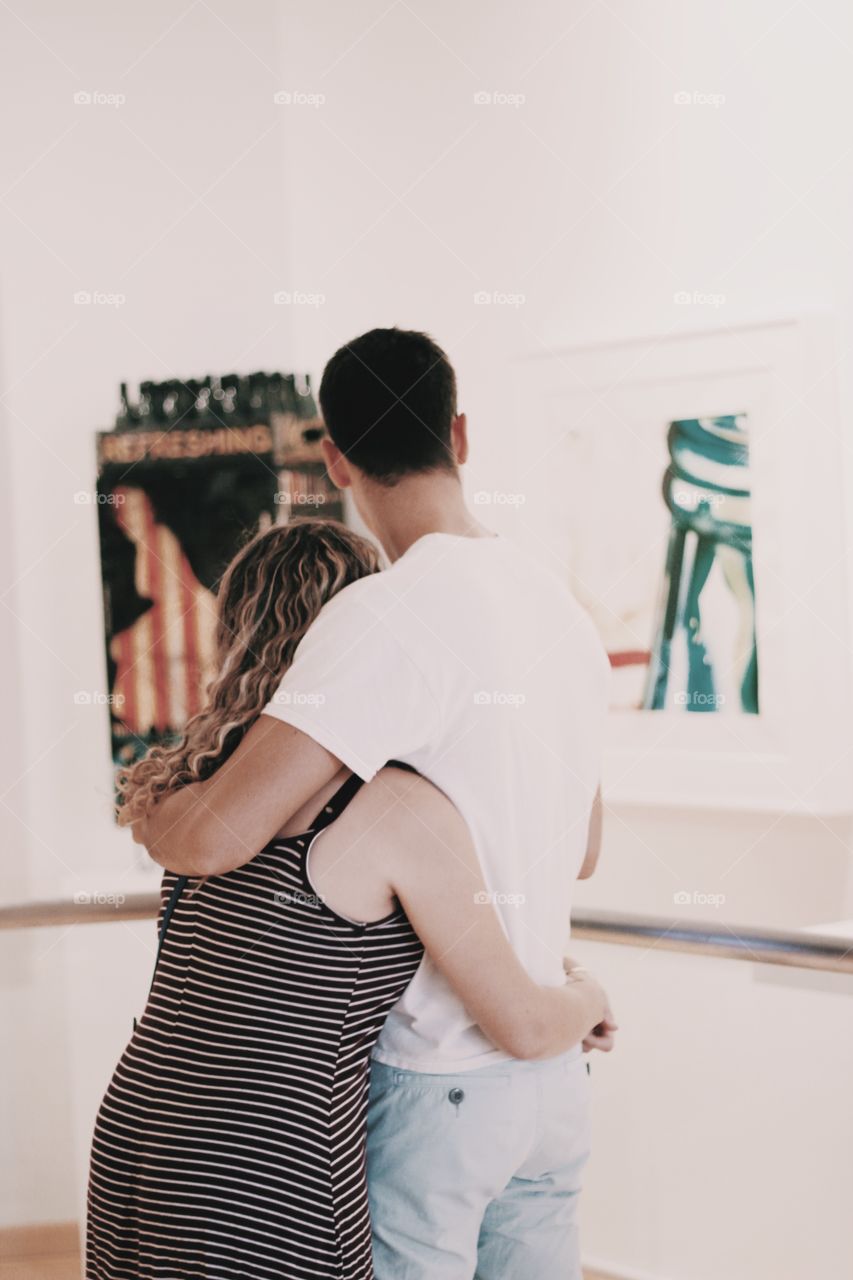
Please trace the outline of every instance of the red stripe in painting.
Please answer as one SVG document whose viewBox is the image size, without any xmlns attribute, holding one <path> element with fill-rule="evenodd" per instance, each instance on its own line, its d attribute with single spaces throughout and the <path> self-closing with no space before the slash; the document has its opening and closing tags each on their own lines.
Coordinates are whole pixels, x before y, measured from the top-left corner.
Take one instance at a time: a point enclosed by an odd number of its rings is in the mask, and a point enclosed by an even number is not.
<svg viewBox="0 0 853 1280">
<path fill-rule="evenodd" d="M 162 594 L 162 567 L 159 557 L 158 526 L 155 521 L 151 504 L 147 497 L 144 502 L 145 520 L 145 543 L 144 550 L 147 560 L 149 591 L 154 604 L 150 612 L 152 632 L 152 649 L 150 657 L 153 663 L 154 685 L 154 728 L 158 731 L 165 731 L 170 727 L 167 649 L 164 640 L 164 624 Z"/>
<path fill-rule="evenodd" d="M 607 653 L 612 668 L 617 668 L 631 666 L 645 666 L 649 665 L 651 657 L 650 651 L 634 650 L 627 650 Z"/>
<path fill-rule="evenodd" d="M 138 710 L 137 706 L 135 672 L 133 665 L 133 642 L 130 630 L 126 629 L 114 638 L 114 656 L 117 666 L 114 691 L 119 693 L 123 700 L 114 710 L 118 718 L 132 734 L 138 731 Z"/>
<path fill-rule="evenodd" d="M 200 679 L 198 637 L 198 609 L 195 592 L 196 580 L 185 553 L 180 551 L 180 603 L 184 641 L 184 659 L 183 670 L 187 716 L 189 718 L 198 712 L 200 705 Z"/>
<path fill-rule="evenodd" d="M 116 663 L 116 673 L 112 693 L 121 695 L 122 701 L 113 708 L 115 714 L 128 731 L 134 734 L 138 732 L 138 705 L 136 695 L 136 675 L 134 667 L 133 640 L 130 629 L 126 629 L 114 636 L 112 641 L 113 657 Z M 112 492 L 120 498 L 115 507 L 115 518 L 118 526 L 126 536 L 130 539 L 124 509 L 128 493 L 125 487 L 119 486 Z"/>
</svg>

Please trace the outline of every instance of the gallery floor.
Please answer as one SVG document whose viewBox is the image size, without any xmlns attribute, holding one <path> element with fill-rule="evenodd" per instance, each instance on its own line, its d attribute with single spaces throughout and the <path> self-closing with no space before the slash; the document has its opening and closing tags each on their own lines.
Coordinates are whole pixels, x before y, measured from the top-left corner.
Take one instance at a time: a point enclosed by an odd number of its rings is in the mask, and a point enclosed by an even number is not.
<svg viewBox="0 0 853 1280">
<path fill-rule="evenodd" d="M 24 1228 L 0 1232 L 0 1280 L 81 1280 L 81 1269 L 78 1232 L 75 1224 L 56 1224 L 37 1230 Z M 611 1280 L 601 1273 L 586 1271 L 583 1280 Z"/>
</svg>

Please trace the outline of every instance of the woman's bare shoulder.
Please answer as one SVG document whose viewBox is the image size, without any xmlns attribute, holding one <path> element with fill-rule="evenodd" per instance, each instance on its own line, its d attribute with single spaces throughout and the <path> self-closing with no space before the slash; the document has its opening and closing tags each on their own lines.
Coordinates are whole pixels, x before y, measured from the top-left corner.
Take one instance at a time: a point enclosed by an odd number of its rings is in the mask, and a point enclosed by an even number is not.
<svg viewBox="0 0 853 1280">
<path fill-rule="evenodd" d="M 420 845 L 449 844 L 458 849 L 460 844 L 471 842 L 467 825 L 458 810 L 445 793 L 420 774 L 389 765 L 381 769 L 370 783 L 363 788 L 362 794 L 381 833 L 394 840 L 405 834 L 408 844 Z"/>
</svg>

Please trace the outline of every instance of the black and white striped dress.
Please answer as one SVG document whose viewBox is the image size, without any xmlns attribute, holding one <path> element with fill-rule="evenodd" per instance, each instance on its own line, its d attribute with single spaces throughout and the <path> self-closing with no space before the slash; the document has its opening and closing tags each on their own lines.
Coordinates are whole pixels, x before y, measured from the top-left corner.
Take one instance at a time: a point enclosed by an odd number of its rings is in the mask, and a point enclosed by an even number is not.
<svg viewBox="0 0 853 1280">
<path fill-rule="evenodd" d="M 245 1277 L 254 1280 L 370 1280 L 372 1271 L 364 1141 L 369 1056 L 386 1015 L 416 971 L 423 950 L 402 909 L 366 926 L 343 919 L 317 898 L 308 876 L 308 854 L 313 837 L 337 817 L 361 784 L 351 777 L 305 835 L 275 840 L 246 866 L 180 893 L 169 922 L 147 1007 L 115 1071 L 97 1117 L 91 1162 L 86 1273 L 88 1280 L 168 1280 Z M 163 912 L 178 878 L 167 872 L 163 882 Z"/>
</svg>

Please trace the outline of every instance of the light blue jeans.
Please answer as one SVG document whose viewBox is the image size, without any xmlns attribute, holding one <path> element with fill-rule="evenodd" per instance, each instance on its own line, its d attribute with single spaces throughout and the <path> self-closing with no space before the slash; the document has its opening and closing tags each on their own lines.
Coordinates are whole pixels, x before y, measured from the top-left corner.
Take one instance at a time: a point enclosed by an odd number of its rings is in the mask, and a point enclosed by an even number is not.
<svg viewBox="0 0 853 1280">
<path fill-rule="evenodd" d="M 512 1062 L 458 1075 L 424 1074 L 372 1062 L 368 1128 L 368 1177 L 376 1280 L 581 1280 L 577 1218 L 581 1177 L 589 1152 L 588 1077 L 580 1049 L 542 1062 Z"/>
</svg>

